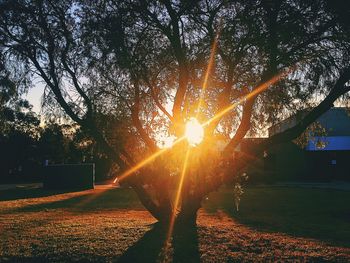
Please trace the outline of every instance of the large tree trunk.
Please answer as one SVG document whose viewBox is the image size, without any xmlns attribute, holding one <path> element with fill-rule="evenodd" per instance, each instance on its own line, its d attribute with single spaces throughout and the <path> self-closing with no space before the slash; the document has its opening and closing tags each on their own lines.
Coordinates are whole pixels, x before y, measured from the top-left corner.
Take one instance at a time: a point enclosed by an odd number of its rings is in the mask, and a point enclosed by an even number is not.
<svg viewBox="0 0 350 263">
<path fill-rule="evenodd" d="M 173 258 L 173 262 L 184 262 L 188 263 L 195 262 L 197 263 L 200 262 L 200 255 L 199 250 L 198 239 L 197 226 L 184 223 L 176 225 L 172 236 Z"/>
<path fill-rule="evenodd" d="M 175 223 L 177 227 L 181 228 L 183 226 L 190 225 L 194 226 L 196 225 L 197 213 L 201 205 L 202 196 L 200 195 L 198 191 L 191 191 L 190 188 L 190 183 L 188 179 L 185 183 L 184 188 L 182 192 L 182 202 L 181 209 L 178 215 L 177 216 Z"/>
<path fill-rule="evenodd" d="M 190 225 L 194 226 L 195 224 L 196 226 L 197 214 L 198 211 L 201 206 L 200 201 L 199 202 L 197 198 L 192 200 L 187 200 L 183 205 L 181 209 L 181 210 L 177 216 L 175 223 L 178 228 L 180 228 L 183 226 Z"/>
</svg>

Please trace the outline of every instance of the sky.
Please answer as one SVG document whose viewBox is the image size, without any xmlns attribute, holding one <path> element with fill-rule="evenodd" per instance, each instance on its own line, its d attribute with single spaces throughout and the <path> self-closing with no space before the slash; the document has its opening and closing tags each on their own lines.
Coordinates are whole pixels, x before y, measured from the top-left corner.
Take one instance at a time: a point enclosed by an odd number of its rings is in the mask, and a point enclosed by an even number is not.
<svg viewBox="0 0 350 263">
<path fill-rule="evenodd" d="M 41 82 L 37 82 L 28 92 L 28 93 L 23 97 L 29 101 L 29 103 L 33 105 L 33 111 L 37 113 L 38 114 L 40 114 L 41 110 L 41 98 L 44 92 L 44 84 Z M 163 134 L 159 136 L 158 141 L 161 144 L 158 146 L 164 147 L 168 147 L 172 144 L 175 139 L 174 137 L 169 137 L 168 134 Z M 172 109 L 172 103 L 168 103 L 167 105 L 166 103 L 166 108 L 170 113 Z M 263 137 L 267 136 L 267 130 L 265 130 L 259 135 Z M 335 104 L 335 106 L 344 106 L 343 104 L 338 101 Z"/>
<path fill-rule="evenodd" d="M 33 105 L 33 111 L 39 114 L 41 109 L 41 98 L 43 94 L 44 90 L 44 85 L 41 83 L 36 83 L 34 87 L 32 87 L 24 97 L 26 99 Z"/>
</svg>

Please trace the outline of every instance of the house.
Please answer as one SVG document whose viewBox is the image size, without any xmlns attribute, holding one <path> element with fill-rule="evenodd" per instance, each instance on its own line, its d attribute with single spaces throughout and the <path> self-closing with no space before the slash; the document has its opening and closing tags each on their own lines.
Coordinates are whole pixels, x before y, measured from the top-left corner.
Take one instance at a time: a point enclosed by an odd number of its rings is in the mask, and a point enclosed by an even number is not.
<svg viewBox="0 0 350 263">
<path fill-rule="evenodd" d="M 334 107 L 329 110 L 317 119 L 318 126 L 322 128 L 324 133 L 321 136 L 316 133 L 309 132 L 309 139 L 302 149 L 293 142 L 285 143 L 272 148 L 269 153 L 268 167 L 286 179 L 295 179 L 324 181 L 335 180 L 350 180 L 350 171 L 348 165 L 350 158 L 350 108 Z M 307 111 L 302 111 L 269 128 L 269 136 L 282 132 L 298 123 L 307 113 Z"/>
</svg>

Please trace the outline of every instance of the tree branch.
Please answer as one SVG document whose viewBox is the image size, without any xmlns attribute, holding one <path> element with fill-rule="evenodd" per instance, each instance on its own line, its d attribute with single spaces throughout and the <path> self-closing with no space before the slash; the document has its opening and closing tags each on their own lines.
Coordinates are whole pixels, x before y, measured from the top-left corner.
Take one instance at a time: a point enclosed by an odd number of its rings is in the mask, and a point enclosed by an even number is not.
<svg viewBox="0 0 350 263">
<path fill-rule="evenodd" d="M 65 24 L 64 14 L 62 14 L 62 10 L 57 10 L 54 5 L 52 5 L 56 10 L 58 12 L 58 16 L 60 21 L 62 25 L 64 37 L 66 42 L 66 45 L 62 52 L 61 60 L 64 68 L 72 78 L 73 84 L 75 88 L 81 97 L 82 97 L 87 108 L 87 116 L 91 116 L 92 112 L 92 103 L 90 99 L 83 90 L 80 85 L 75 72 L 72 70 L 68 64 L 67 59 L 67 55 L 69 50 L 72 43 L 71 33 L 68 29 L 66 23 Z"/>
<path fill-rule="evenodd" d="M 139 118 L 140 104 L 140 93 L 139 84 L 136 82 L 134 82 L 135 92 L 135 100 L 134 104 L 132 108 L 132 117 L 133 123 L 135 126 L 142 139 L 151 151 L 154 152 L 158 150 L 158 148 L 155 143 L 148 135 L 144 129 L 141 122 Z"/>
<path fill-rule="evenodd" d="M 187 85 L 189 80 L 188 66 L 188 62 L 186 56 L 182 47 L 180 35 L 179 22 L 180 17 L 172 7 L 170 1 L 166 0 L 162 0 L 162 2 L 165 6 L 171 19 L 170 23 L 172 26 L 172 30 L 171 34 L 166 34 L 171 44 L 174 51 L 175 56 L 179 66 L 179 85 L 174 98 L 174 103 L 172 111 L 173 111 L 173 115 L 175 123 L 182 124 L 181 113 L 181 109 L 187 89 Z"/>
<path fill-rule="evenodd" d="M 346 93 L 350 91 L 350 86 L 344 86 L 350 79 L 350 66 L 343 71 L 343 72 L 327 96 L 318 106 L 314 108 L 295 126 L 273 136 L 269 138 L 247 153 L 248 159 L 260 156 L 265 150 L 274 145 L 290 141 L 298 137 L 311 124 L 332 107 L 335 100 Z M 218 178 L 211 183 L 207 185 L 203 191 L 203 194 L 207 194 L 217 189 L 223 184 L 232 182 L 247 166 L 251 162 L 247 162 L 246 158 L 242 158 L 238 159 L 225 161 L 222 167 L 218 167 Z"/>
<path fill-rule="evenodd" d="M 244 105 L 243 108 L 242 118 L 239 126 L 234 136 L 227 145 L 224 150 L 224 156 L 230 156 L 235 149 L 242 140 L 251 127 L 251 117 L 253 112 L 253 108 L 255 103 L 256 95 L 255 97 L 248 99 Z"/>
<path fill-rule="evenodd" d="M 150 84 L 149 89 L 150 87 L 150 92 L 151 96 L 153 99 L 158 108 L 168 117 L 171 122 L 175 121 L 174 120 L 173 117 L 163 106 L 158 99 L 156 95 L 152 86 Z"/>
<path fill-rule="evenodd" d="M 334 102 L 341 96 L 345 94 L 350 91 L 350 87 L 345 85 L 350 79 L 350 67 L 348 67 L 342 73 L 332 89 L 325 99 L 317 106 L 312 109 L 298 124 L 293 127 L 282 132 L 274 135 L 269 138 L 265 141 L 260 144 L 254 151 L 255 155 L 261 154 L 261 152 L 273 145 L 293 140 L 302 134 L 303 131 L 318 118 L 332 107 Z"/>
</svg>

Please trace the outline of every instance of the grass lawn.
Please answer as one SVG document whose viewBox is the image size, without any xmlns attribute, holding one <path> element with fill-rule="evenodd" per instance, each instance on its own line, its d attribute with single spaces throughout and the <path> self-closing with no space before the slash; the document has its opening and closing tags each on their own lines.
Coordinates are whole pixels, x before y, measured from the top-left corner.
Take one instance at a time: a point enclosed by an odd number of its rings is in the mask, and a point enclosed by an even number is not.
<svg viewBox="0 0 350 263">
<path fill-rule="evenodd" d="M 231 190 L 224 189 L 209 196 L 199 213 L 197 229 L 191 235 L 191 239 L 186 245 L 173 239 L 173 245 L 165 249 L 161 236 L 165 235 L 166 230 L 154 227 L 155 220 L 144 210 L 131 190 L 102 188 L 74 193 L 51 192 L 40 189 L 20 189 L 0 191 L 0 261 L 46 262 L 51 261 L 91 261 L 150 262 L 158 260 L 178 262 L 185 258 L 181 254 L 188 253 L 192 255 L 192 261 L 210 262 L 273 261 L 309 261 L 350 262 L 350 192 L 318 189 L 278 188 L 267 187 L 263 188 L 246 188 L 241 202 L 239 212 L 235 211 Z"/>
<path fill-rule="evenodd" d="M 309 237 L 318 239 L 333 244 L 350 247 L 350 192 L 323 189 L 291 188 L 284 188 L 260 187 L 258 188 L 249 188 L 245 189 L 239 207 L 239 212 L 233 205 L 233 197 L 232 192 L 228 189 L 213 194 L 209 196 L 209 200 L 204 203 L 204 207 L 207 212 L 212 213 L 222 210 L 228 214 L 237 221 L 245 225 L 250 226 L 260 231 L 275 232 L 282 232 L 294 236 Z"/>
</svg>

